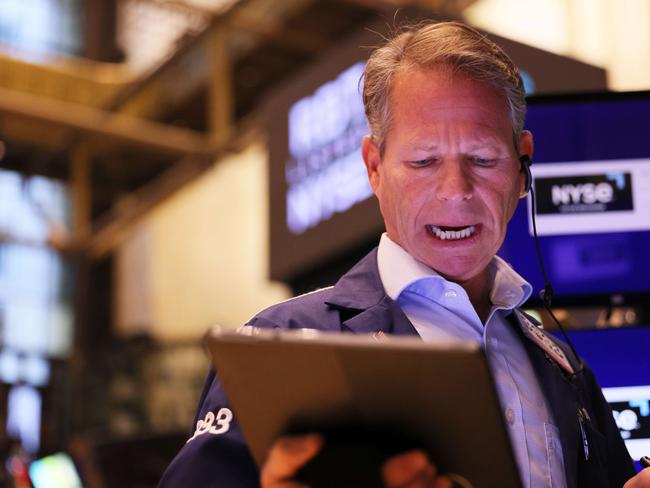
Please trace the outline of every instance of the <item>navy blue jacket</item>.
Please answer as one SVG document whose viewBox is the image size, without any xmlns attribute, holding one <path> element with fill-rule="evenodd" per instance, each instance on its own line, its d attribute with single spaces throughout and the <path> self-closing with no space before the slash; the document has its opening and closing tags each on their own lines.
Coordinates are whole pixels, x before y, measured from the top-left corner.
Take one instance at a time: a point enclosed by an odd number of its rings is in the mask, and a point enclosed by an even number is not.
<svg viewBox="0 0 650 488">
<path fill-rule="evenodd" d="M 563 343 L 552 338 L 565 352 L 577 373 L 570 376 L 547 356 L 545 352 L 521 333 L 521 337 L 545 393 L 559 429 L 569 488 L 621 488 L 626 480 L 635 474 L 634 468 L 597 381 L 588 367 L 580 368 L 580 362 Z M 389 334 L 416 335 L 416 330 L 396 303 L 386 295 L 378 273 L 376 249 L 339 280 L 335 286 L 295 298 L 275 305 L 263 311 L 246 324 L 258 327 L 306 328 L 357 333 L 374 333 L 380 331 Z M 235 488 L 258 487 L 258 471 L 237 424 L 237 417 L 229 418 L 228 401 L 217 376 L 210 370 L 201 398 L 195 421 L 198 428 L 167 469 L 160 483 L 160 487 L 208 487 Z M 585 457 L 578 411 L 584 418 L 583 424 L 589 443 L 589 461 Z M 508 316 L 514 328 L 520 331 L 515 313 Z"/>
</svg>

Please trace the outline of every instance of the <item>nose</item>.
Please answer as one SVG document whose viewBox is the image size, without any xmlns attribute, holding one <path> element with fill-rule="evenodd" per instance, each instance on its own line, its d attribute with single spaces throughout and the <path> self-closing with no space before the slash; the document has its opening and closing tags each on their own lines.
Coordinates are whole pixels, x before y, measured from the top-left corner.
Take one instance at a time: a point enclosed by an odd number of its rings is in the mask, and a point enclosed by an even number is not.
<svg viewBox="0 0 650 488">
<path fill-rule="evenodd" d="M 443 161 L 440 165 L 435 175 L 437 191 L 436 195 L 439 200 L 457 201 L 468 200 L 473 196 L 473 185 L 470 174 L 465 169 L 462 161 L 455 158 L 451 158 Z"/>
</svg>

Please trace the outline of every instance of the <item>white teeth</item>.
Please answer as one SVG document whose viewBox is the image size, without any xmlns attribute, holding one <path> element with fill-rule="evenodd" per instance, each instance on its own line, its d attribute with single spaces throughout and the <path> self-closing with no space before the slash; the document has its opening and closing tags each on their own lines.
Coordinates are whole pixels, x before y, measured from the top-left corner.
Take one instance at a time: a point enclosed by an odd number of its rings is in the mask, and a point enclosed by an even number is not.
<svg viewBox="0 0 650 488">
<path fill-rule="evenodd" d="M 461 230 L 457 231 L 449 230 L 442 230 L 439 226 L 429 225 L 430 229 L 435 236 L 442 240 L 456 240 L 466 238 L 474 234 L 475 230 L 475 226 L 470 226 L 466 227 Z"/>
</svg>

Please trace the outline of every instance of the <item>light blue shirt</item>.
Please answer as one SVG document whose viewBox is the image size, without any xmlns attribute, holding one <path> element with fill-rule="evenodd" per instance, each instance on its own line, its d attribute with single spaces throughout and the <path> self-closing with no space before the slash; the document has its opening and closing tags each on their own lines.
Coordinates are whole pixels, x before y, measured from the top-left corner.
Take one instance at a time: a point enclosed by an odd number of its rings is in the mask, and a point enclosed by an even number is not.
<svg viewBox="0 0 650 488">
<path fill-rule="evenodd" d="M 562 450 L 558 430 L 523 344 L 504 316 L 526 301 L 532 291 L 531 286 L 504 261 L 496 255 L 488 268 L 491 301 L 493 305 L 484 326 L 462 286 L 447 280 L 409 254 L 385 234 L 381 238 L 378 253 L 378 269 L 386 294 L 398 303 L 423 340 L 438 341 L 468 340 L 480 343 L 485 351 L 506 421 L 510 438 L 524 487 L 566 487 Z"/>
</svg>

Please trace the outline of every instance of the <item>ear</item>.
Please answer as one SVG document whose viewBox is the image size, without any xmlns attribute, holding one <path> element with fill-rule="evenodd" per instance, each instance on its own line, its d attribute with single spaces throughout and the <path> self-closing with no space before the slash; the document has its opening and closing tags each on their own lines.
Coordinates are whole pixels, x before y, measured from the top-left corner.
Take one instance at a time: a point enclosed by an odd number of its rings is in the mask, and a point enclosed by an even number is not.
<svg viewBox="0 0 650 488">
<path fill-rule="evenodd" d="M 362 143 L 362 155 L 366 168 L 369 182 L 372 188 L 374 193 L 377 193 L 380 181 L 379 166 L 381 162 L 381 158 L 379 149 L 376 145 L 371 136 L 364 136 Z"/>
<path fill-rule="evenodd" d="M 531 132 L 527 130 L 521 132 L 519 139 L 519 156 L 527 155 L 532 162 L 533 159 L 533 136 Z"/>
</svg>

